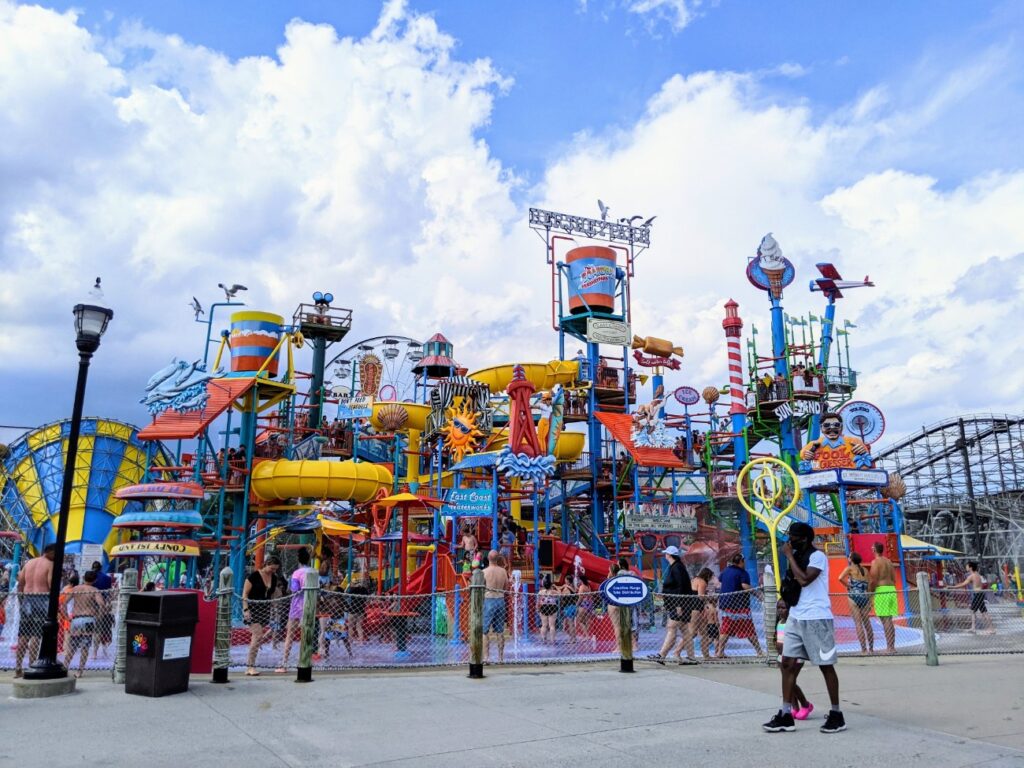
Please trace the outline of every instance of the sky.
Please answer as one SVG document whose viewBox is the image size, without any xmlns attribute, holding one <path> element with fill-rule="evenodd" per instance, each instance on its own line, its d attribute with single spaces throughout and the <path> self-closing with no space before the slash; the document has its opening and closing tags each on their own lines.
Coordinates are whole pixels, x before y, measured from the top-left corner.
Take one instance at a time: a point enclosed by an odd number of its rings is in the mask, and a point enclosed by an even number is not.
<svg viewBox="0 0 1024 768">
<path fill-rule="evenodd" d="M 193 294 L 206 306 L 218 297 L 217 282 L 245 283 L 247 305 L 287 315 L 314 290 L 330 291 L 355 314 L 351 340 L 393 332 L 422 339 L 441 329 L 466 367 L 551 358 L 557 351 L 542 242 L 526 226 L 529 206 L 594 216 L 601 197 L 616 216 L 658 215 L 632 285 L 634 331 L 670 339 L 687 349 L 681 371 L 669 375 L 668 386 L 722 384 L 726 377 L 721 305 L 734 297 L 748 326 L 768 327 L 767 299 L 744 279 L 746 261 L 769 230 L 798 270 L 784 302 L 790 313 L 821 312 L 821 296 L 806 291 L 817 261 L 833 261 L 847 278 L 869 275 L 877 287 L 848 293 L 838 316 L 853 323 L 852 364 L 861 371 L 859 395 L 885 411 L 888 440 L 960 412 L 1021 412 L 1024 344 L 1017 333 L 1024 280 L 1023 2 L 767 3 L 732 0 L 588 0 L 497 2 L 80 2 L 33 6 L 0 0 L 0 351 L 8 396 L 0 405 L 0 425 L 36 425 L 69 415 L 76 361 L 70 311 L 100 275 L 114 319 L 91 368 L 87 412 L 137 423 L 148 420 L 138 401 L 147 378 L 171 359 L 201 353 L 204 332 L 187 307 Z"/>
</svg>

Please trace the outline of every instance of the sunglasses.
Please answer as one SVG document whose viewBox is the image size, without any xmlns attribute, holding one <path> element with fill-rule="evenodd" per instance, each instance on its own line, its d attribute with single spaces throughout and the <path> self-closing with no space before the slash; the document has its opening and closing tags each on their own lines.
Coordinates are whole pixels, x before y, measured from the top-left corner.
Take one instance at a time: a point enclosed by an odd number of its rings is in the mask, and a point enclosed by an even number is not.
<svg viewBox="0 0 1024 768">
<path fill-rule="evenodd" d="M 645 553 L 673 546 L 682 549 L 683 545 L 683 535 L 676 533 L 667 533 L 663 534 L 653 533 L 640 533 L 635 535 L 635 539 L 640 549 Z"/>
</svg>

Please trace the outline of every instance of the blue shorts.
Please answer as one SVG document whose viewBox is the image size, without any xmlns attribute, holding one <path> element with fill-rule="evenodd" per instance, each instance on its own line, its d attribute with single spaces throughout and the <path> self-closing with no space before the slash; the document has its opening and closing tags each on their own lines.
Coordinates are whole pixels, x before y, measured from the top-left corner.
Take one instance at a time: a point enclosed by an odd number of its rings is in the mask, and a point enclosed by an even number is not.
<svg viewBox="0 0 1024 768">
<path fill-rule="evenodd" d="M 483 629 L 484 633 L 494 632 L 499 633 L 504 632 L 505 614 L 505 602 L 504 598 L 486 598 L 484 601 L 483 614 Z"/>
</svg>

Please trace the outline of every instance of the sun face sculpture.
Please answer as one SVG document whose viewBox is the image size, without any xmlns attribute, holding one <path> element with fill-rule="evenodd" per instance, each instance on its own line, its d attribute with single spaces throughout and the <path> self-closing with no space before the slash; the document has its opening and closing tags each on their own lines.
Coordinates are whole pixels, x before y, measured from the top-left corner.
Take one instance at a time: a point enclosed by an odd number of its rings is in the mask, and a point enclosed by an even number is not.
<svg viewBox="0 0 1024 768">
<path fill-rule="evenodd" d="M 450 453 L 456 463 L 461 462 L 466 454 L 475 452 L 477 439 L 484 437 L 484 433 L 477 428 L 477 414 L 470 409 L 468 402 L 463 401 L 460 406 L 449 408 L 446 413 L 448 419 L 447 424 L 440 430 L 445 436 L 445 447 Z"/>
</svg>

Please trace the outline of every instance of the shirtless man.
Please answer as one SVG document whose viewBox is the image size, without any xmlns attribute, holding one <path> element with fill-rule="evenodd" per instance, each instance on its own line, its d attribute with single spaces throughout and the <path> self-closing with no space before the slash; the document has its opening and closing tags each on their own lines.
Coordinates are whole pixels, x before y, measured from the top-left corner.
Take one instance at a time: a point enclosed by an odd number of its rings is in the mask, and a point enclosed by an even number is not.
<svg viewBox="0 0 1024 768">
<path fill-rule="evenodd" d="M 869 592 L 873 593 L 874 610 L 876 615 L 882 623 L 887 647 L 886 654 L 895 654 L 895 631 L 892 619 L 899 613 L 897 596 L 894 579 L 894 570 L 892 562 L 884 556 L 884 545 L 877 541 L 873 546 L 875 556 L 869 570 Z"/>
<path fill-rule="evenodd" d="M 462 548 L 465 552 L 465 559 L 472 562 L 479 546 L 477 539 L 471 527 L 467 525 L 463 530 L 462 537 Z"/>
<path fill-rule="evenodd" d="M 80 652 L 79 666 L 75 674 L 76 678 L 81 678 L 97 626 L 97 622 L 101 615 L 104 607 L 103 594 L 94 587 L 97 577 L 97 572 L 89 570 L 83 575 L 84 583 L 71 589 L 72 611 L 70 630 L 69 647 L 65 664 L 70 667 L 76 652 Z"/>
<path fill-rule="evenodd" d="M 498 662 L 502 664 L 504 653 L 505 592 L 508 583 L 509 577 L 500 554 L 495 550 L 491 550 L 488 555 L 488 565 L 483 571 L 485 586 L 485 595 L 483 611 L 483 649 L 484 663 L 488 663 L 489 653 L 489 637 L 492 632 L 496 635 L 498 647 Z"/>
<path fill-rule="evenodd" d="M 36 661 L 47 615 L 55 545 L 50 543 L 44 548 L 41 556 L 29 560 L 19 572 L 17 580 L 17 591 L 20 595 L 20 616 L 14 677 L 19 678 L 23 676 L 23 659 L 27 650 L 30 664 Z"/>
<path fill-rule="evenodd" d="M 969 571 L 968 577 L 962 582 L 953 586 L 952 589 L 963 589 L 969 587 L 972 594 L 970 604 L 972 626 L 971 633 L 977 632 L 977 618 L 979 614 L 983 616 L 987 627 L 984 634 L 994 634 L 995 630 L 992 619 L 987 610 L 984 580 L 978 570 L 978 562 L 971 561 L 967 563 Z"/>
</svg>

